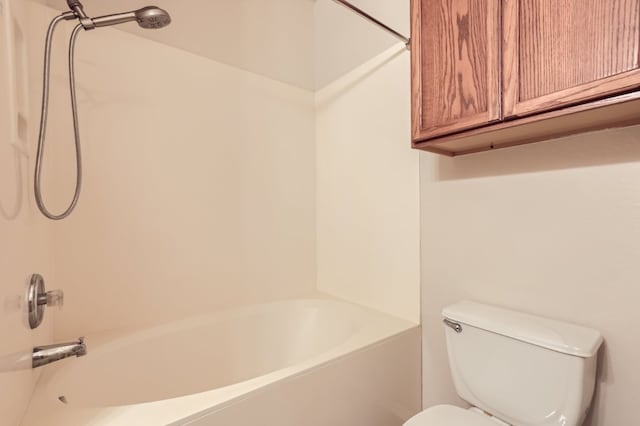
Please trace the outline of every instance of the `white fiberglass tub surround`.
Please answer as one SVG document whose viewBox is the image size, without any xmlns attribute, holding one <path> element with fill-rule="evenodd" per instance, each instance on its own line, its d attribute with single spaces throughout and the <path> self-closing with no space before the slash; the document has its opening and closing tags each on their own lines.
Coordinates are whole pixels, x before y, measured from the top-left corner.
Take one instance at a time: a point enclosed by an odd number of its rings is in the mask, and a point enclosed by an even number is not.
<svg viewBox="0 0 640 426">
<path fill-rule="evenodd" d="M 399 412 L 389 416 L 400 421 L 419 409 L 419 337 L 415 324 L 347 303 L 322 299 L 304 299 L 257 305 L 176 322 L 116 337 L 87 337 L 89 354 L 84 358 L 70 359 L 45 369 L 22 426 L 127 425 L 148 425 L 187 424 L 232 426 L 244 424 L 240 414 L 235 414 L 231 425 L 224 410 L 240 403 L 248 406 L 239 412 L 276 409 L 275 404 L 258 401 L 267 397 L 270 387 L 284 397 L 288 385 L 295 394 L 291 402 L 306 392 L 305 412 L 313 416 L 313 403 L 321 399 L 315 393 L 321 384 L 305 385 L 304 380 L 322 380 L 322 375 L 308 374 L 321 365 L 347 370 L 344 384 L 334 383 L 330 385 L 347 389 L 350 380 L 369 380 L 349 377 L 348 368 L 339 366 L 341 362 L 349 362 L 347 355 L 411 329 L 416 335 L 400 347 L 378 348 L 381 357 L 394 353 L 412 358 L 415 351 L 415 366 L 405 377 L 409 384 L 399 397 L 406 400 L 389 402 Z M 395 363 L 391 357 L 388 366 L 380 365 L 378 359 L 370 359 L 372 366 L 382 372 L 381 380 L 390 380 L 384 372 L 386 368 L 407 370 L 406 360 Z M 296 407 L 286 407 L 293 411 L 285 418 L 294 420 Z M 283 388 L 277 383 L 295 378 Z M 254 394 L 257 402 L 253 407 L 249 396 Z M 388 376 L 403 376 L 390 370 Z M 356 362 L 367 364 L 367 357 Z M 261 417 L 279 414 L 266 412 Z M 367 351 L 353 355 L 363 357 Z M 380 390 L 397 392 L 393 388 Z M 410 378 L 415 373 L 415 384 Z M 330 420 L 339 424 L 341 419 Z"/>
</svg>

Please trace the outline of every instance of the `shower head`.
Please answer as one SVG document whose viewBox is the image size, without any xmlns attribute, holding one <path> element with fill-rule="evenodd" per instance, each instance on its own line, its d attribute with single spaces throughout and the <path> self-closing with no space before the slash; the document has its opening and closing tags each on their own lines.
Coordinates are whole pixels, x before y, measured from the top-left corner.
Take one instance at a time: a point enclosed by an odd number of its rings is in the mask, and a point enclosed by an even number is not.
<svg viewBox="0 0 640 426">
<path fill-rule="evenodd" d="M 171 18 L 168 12 L 155 6 L 148 6 L 135 11 L 109 15 L 93 18 L 92 20 L 95 27 L 101 27 L 114 25 L 132 21 L 137 21 L 140 27 L 147 29 L 157 29 L 165 27 L 171 23 Z"/>
<path fill-rule="evenodd" d="M 135 13 L 137 22 L 142 28 L 149 29 L 158 29 L 166 26 L 171 23 L 171 18 L 169 14 L 164 10 L 160 8 L 153 6 L 149 6 L 138 10 Z"/>
</svg>

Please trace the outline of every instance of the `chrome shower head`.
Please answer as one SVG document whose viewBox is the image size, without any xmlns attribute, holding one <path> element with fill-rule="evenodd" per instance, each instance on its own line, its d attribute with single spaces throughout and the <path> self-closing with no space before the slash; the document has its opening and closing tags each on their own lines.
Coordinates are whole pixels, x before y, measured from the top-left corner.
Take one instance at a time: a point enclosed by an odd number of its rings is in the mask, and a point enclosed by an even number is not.
<svg viewBox="0 0 640 426">
<path fill-rule="evenodd" d="M 171 23 L 171 18 L 168 12 L 155 6 L 148 6 L 134 11 L 117 14 L 109 15 L 93 18 L 92 21 L 95 27 L 101 27 L 114 25 L 132 21 L 137 21 L 140 27 L 147 29 L 157 29 L 165 27 Z"/>
<path fill-rule="evenodd" d="M 160 8 L 153 6 L 149 6 L 138 10 L 135 13 L 137 22 L 142 28 L 149 29 L 157 29 L 165 27 L 171 23 L 171 18 L 169 14 L 164 10 Z"/>
</svg>

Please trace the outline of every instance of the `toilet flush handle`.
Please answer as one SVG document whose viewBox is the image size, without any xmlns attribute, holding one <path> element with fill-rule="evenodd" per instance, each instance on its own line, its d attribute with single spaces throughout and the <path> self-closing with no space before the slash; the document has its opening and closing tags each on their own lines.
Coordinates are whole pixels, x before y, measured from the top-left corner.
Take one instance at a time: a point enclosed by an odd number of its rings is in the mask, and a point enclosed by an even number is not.
<svg viewBox="0 0 640 426">
<path fill-rule="evenodd" d="M 462 332 L 462 328 L 461 324 L 457 323 L 446 318 L 444 319 L 443 320 L 444 324 L 453 329 L 456 333 L 460 333 Z"/>
</svg>

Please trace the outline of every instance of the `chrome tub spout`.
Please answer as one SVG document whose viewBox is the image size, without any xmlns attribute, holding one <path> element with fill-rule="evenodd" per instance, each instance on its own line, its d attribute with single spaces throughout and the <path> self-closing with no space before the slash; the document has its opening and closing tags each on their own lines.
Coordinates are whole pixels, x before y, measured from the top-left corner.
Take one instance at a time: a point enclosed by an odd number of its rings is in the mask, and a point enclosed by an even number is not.
<svg viewBox="0 0 640 426">
<path fill-rule="evenodd" d="M 32 368 L 36 368 L 73 356 L 79 357 L 87 354 L 86 344 L 84 342 L 84 337 L 80 337 L 77 341 L 65 343 L 42 346 L 34 347 L 32 355 Z"/>
</svg>

